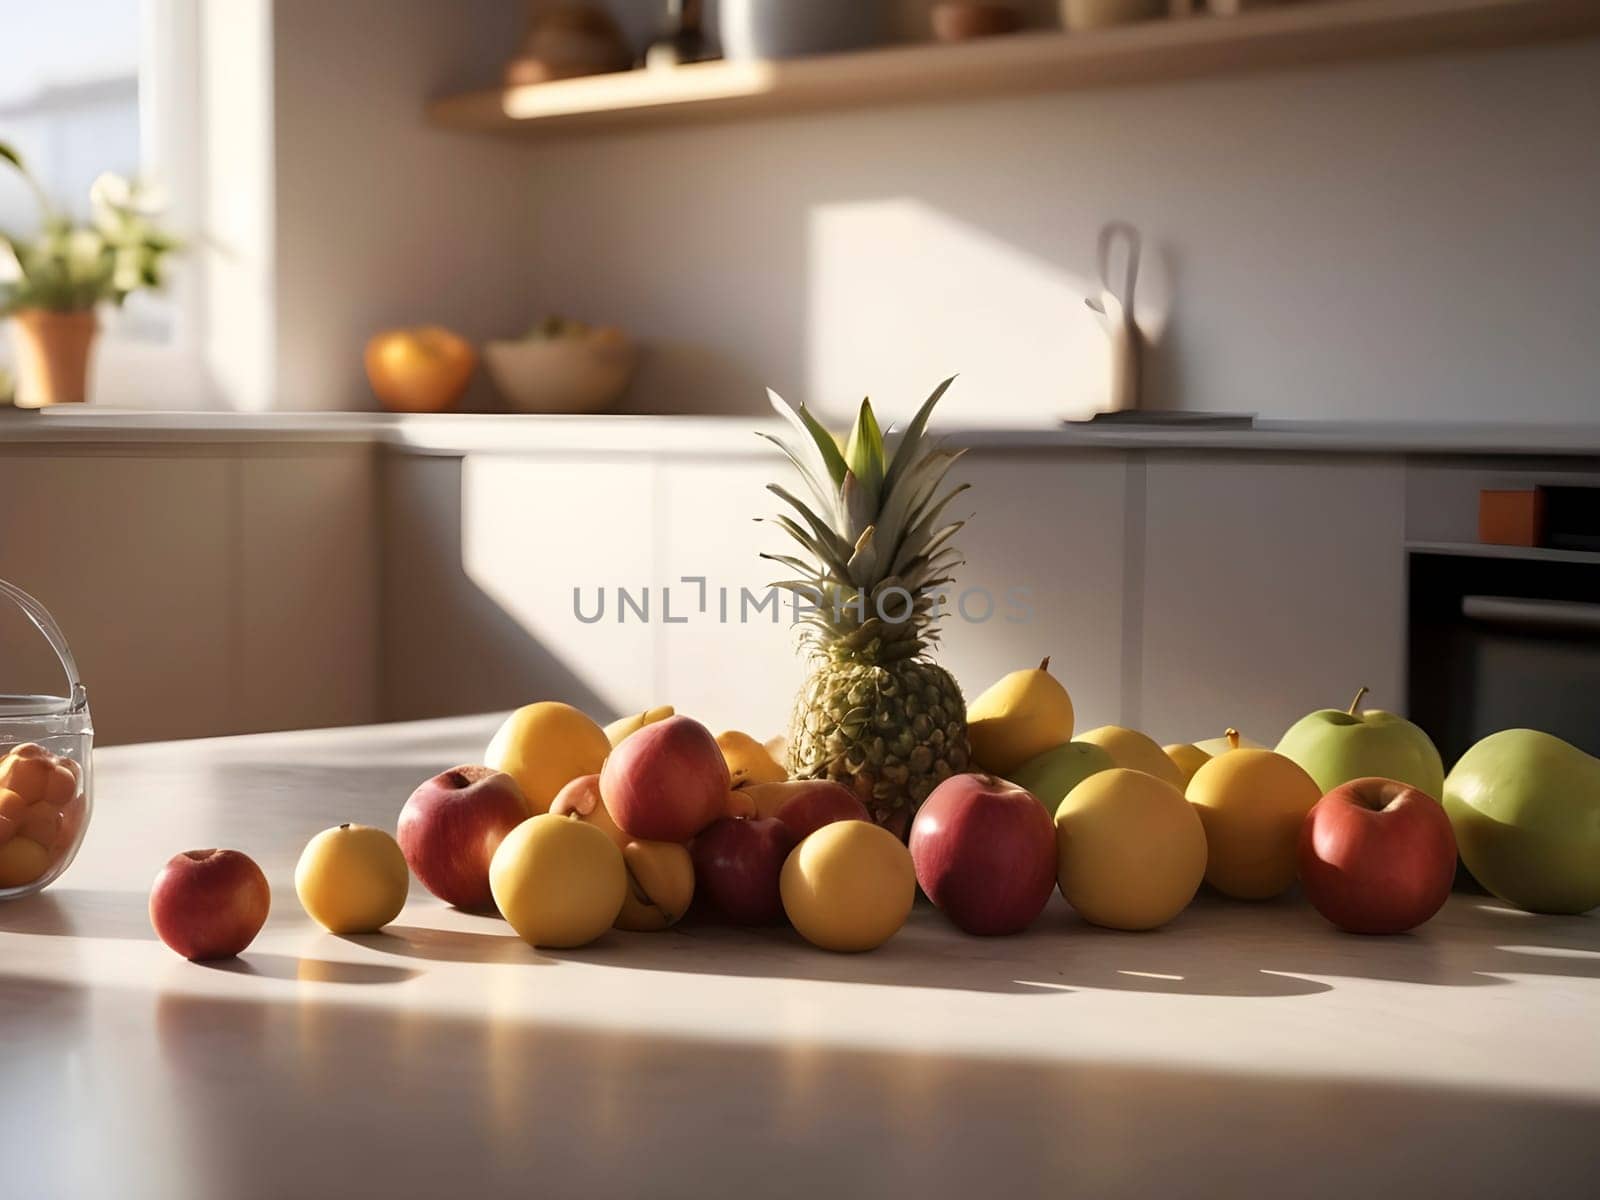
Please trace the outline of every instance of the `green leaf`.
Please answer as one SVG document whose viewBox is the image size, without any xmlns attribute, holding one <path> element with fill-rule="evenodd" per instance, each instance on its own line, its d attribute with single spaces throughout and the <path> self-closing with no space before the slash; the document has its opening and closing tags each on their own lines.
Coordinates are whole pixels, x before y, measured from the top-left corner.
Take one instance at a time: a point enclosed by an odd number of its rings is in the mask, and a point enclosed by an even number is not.
<svg viewBox="0 0 1600 1200">
<path fill-rule="evenodd" d="M 933 409 L 957 377 L 952 376 L 941 383 L 923 404 L 907 428 L 900 441 L 886 476 L 886 487 L 893 488 L 905 472 L 919 458 L 919 447 Z"/>
<path fill-rule="evenodd" d="M 848 555 L 851 546 L 797 498 L 779 484 L 768 484 L 767 489 L 791 505 L 812 529 L 817 541 L 842 558 Z"/>
<path fill-rule="evenodd" d="M 26 168 L 18 151 L 7 142 L 0 141 L 0 158 L 10 163 L 17 171 L 26 173 Z"/>
<path fill-rule="evenodd" d="M 876 511 L 884 482 L 884 448 L 882 434 L 868 399 L 863 399 L 857 418 L 849 438 L 844 457 L 848 468 L 855 474 L 863 489 L 869 506 Z"/>
<path fill-rule="evenodd" d="M 799 408 L 798 415 L 815 443 L 827 467 L 830 476 L 835 486 L 842 486 L 848 467 L 833 436 L 810 413 L 803 403 Z"/>
<path fill-rule="evenodd" d="M 789 421 L 808 443 L 815 448 L 834 487 L 841 486 L 846 468 L 837 446 L 830 435 L 810 415 L 803 404 L 797 412 L 770 387 L 767 391 L 769 403 L 780 416 Z"/>
<path fill-rule="evenodd" d="M 757 431 L 757 436 L 775 445 L 791 462 L 799 472 L 817 501 L 822 516 L 830 522 L 837 523 L 839 518 L 839 504 L 837 494 L 825 486 L 817 474 L 805 460 L 800 453 L 780 438 L 763 431 Z"/>
</svg>

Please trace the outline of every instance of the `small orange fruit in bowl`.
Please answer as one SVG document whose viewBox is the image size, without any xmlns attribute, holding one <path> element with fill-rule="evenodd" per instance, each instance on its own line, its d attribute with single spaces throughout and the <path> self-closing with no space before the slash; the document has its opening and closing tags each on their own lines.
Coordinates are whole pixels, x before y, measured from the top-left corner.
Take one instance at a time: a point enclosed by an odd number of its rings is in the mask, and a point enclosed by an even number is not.
<svg viewBox="0 0 1600 1200">
<path fill-rule="evenodd" d="M 391 411 L 413 413 L 442 412 L 454 407 L 464 393 L 476 368 L 477 354 L 471 344 L 457 334 L 436 325 L 380 332 L 367 343 L 364 359 L 368 380 L 380 401 Z"/>
</svg>

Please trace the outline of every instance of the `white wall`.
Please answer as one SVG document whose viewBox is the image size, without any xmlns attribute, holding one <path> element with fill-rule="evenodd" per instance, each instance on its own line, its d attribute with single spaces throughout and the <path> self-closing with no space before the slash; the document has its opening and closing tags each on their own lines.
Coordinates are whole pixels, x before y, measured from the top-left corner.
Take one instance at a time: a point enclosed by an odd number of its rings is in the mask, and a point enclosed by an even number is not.
<svg viewBox="0 0 1600 1200">
<path fill-rule="evenodd" d="M 276 249 L 276 407 L 294 409 L 358 409 L 375 407 L 360 364 L 363 345 L 374 332 L 399 325 L 441 323 L 475 340 L 518 333 L 530 324 L 530 230 L 526 217 L 528 157 L 518 143 L 445 134 L 424 125 L 421 108 L 428 97 L 492 81 L 519 34 L 526 6 L 518 0 L 273 0 Z"/>
<path fill-rule="evenodd" d="M 636 410 L 756 410 L 766 383 L 839 412 L 868 391 L 902 411 L 947 372 L 964 374 L 944 408 L 947 419 L 1038 422 L 1093 403 L 1104 387 L 1103 345 L 1079 299 L 1090 286 L 1096 229 L 1113 216 L 1137 222 L 1148 236 L 1141 304 L 1164 333 L 1150 360 L 1154 401 L 1163 406 L 1257 412 L 1280 418 L 1592 420 L 1600 417 L 1600 137 L 1600 43 L 1587 43 L 980 103 L 839 114 L 536 145 L 524 177 L 536 236 L 527 266 L 535 307 L 624 324 L 657 344 L 628 402 Z"/>
</svg>

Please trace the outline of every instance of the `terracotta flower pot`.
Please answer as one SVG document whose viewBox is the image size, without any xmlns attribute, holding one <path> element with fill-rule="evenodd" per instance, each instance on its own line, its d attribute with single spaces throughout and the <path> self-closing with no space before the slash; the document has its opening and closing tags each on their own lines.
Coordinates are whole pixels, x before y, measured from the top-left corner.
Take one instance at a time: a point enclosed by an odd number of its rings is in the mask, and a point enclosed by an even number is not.
<svg viewBox="0 0 1600 1200">
<path fill-rule="evenodd" d="M 61 312 L 38 309 L 27 309 L 11 314 L 16 362 L 16 406 L 20 408 L 40 408 L 57 404 L 85 402 L 89 356 L 99 326 L 93 310 Z"/>
</svg>

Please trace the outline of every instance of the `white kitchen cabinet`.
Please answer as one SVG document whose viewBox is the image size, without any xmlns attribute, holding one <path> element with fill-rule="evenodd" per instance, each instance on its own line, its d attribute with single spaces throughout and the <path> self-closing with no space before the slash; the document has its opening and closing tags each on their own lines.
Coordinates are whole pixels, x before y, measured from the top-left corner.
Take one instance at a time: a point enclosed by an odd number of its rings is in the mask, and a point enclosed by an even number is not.
<svg viewBox="0 0 1600 1200">
<path fill-rule="evenodd" d="M 1148 456 L 1143 466 L 1143 562 L 1127 604 L 1143 616 L 1135 653 L 1140 683 L 1134 722 L 1164 743 L 1219 736 L 1230 725 L 1271 746 L 1292 721 L 1318 707 L 1344 707 L 1359 686 L 1369 686 L 1372 707 L 1403 709 L 1405 624 L 1404 467 L 1399 460 L 1220 455 Z"/>
<path fill-rule="evenodd" d="M 951 519 L 977 513 L 956 539 L 965 559 L 947 596 L 942 643 L 933 653 L 960 681 L 969 698 L 1009 671 L 1052 657 L 1052 668 L 1069 687 L 1085 720 L 1101 724 L 1120 714 L 1125 470 L 1121 454 L 978 453 L 965 458 L 950 478 L 973 486 L 946 510 Z M 765 486 L 776 479 L 790 485 L 783 461 L 673 459 L 663 465 L 662 575 L 673 585 L 674 611 L 688 619 L 655 627 L 665 660 L 666 700 L 719 726 L 735 726 L 763 736 L 786 728 L 792 699 L 804 676 L 787 598 L 776 625 L 767 614 L 739 613 L 740 588 L 756 592 L 793 572 L 758 557 L 762 549 L 792 552 L 782 531 L 754 520 L 784 508 Z M 680 582 L 682 576 L 706 576 L 708 612 L 697 611 L 695 586 Z M 730 604 L 726 622 L 719 610 L 723 588 Z"/>
<path fill-rule="evenodd" d="M 618 619 L 614 592 L 652 575 L 658 534 L 653 467 L 647 459 L 485 454 L 464 457 L 393 456 L 384 463 L 383 691 L 386 715 L 392 719 L 506 708 L 541 699 L 567 700 L 600 719 L 653 704 L 659 691 L 650 626 Z M 597 591 L 607 593 L 603 618 L 588 624 L 575 611 L 575 588 L 585 615 L 594 616 Z"/>
<path fill-rule="evenodd" d="M 793 577 L 792 570 L 759 557 L 762 551 L 795 554 L 793 543 L 777 526 L 756 520 L 788 509 L 766 486 L 779 481 L 800 497 L 804 494 L 787 461 L 775 451 L 750 457 L 671 458 L 661 464 L 660 551 L 652 617 L 662 681 L 661 703 L 669 703 L 718 730 L 737 727 L 763 740 L 786 731 L 793 701 L 805 674 L 789 592 L 768 588 L 773 582 Z M 665 587 L 670 588 L 671 614 L 661 605 Z"/>
<path fill-rule="evenodd" d="M 1125 632 L 1126 509 L 1127 461 L 1123 453 L 1029 453 L 969 452 L 951 478 L 973 485 L 947 511 L 972 518 L 957 537 L 966 562 L 958 570 L 940 658 L 957 676 L 969 700 L 1002 675 L 1051 657 L 1051 669 L 1073 696 L 1080 730 L 1121 720 L 1124 706 L 1122 659 Z"/>
</svg>

